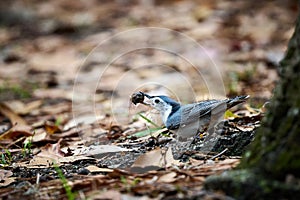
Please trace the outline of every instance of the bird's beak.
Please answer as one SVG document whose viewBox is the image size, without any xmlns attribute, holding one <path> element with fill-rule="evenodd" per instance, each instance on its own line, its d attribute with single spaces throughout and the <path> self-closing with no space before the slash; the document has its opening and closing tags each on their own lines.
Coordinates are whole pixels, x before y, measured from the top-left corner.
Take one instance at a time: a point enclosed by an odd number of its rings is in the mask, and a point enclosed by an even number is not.
<svg viewBox="0 0 300 200">
<path fill-rule="evenodd" d="M 141 95 L 142 94 L 149 99 L 154 97 L 152 96 L 151 96 L 145 93 L 140 91 Z"/>
<path fill-rule="evenodd" d="M 145 101 L 142 102 L 142 104 L 149 106 L 151 105 L 151 98 L 153 98 L 153 96 L 147 94 L 140 91 L 140 93 L 144 95 L 144 96 L 148 98 L 143 100 Z"/>
</svg>

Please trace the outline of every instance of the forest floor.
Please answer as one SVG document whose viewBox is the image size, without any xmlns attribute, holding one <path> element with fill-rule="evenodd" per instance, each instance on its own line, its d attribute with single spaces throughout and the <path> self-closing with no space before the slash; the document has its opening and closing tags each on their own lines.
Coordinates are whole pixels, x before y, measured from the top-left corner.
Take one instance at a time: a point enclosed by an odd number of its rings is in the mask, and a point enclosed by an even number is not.
<svg viewBox="0 0 300 200">
<path fill-rule="evenodd" d="M 29 0 L 25 1 L 1 1 L 0 6 L 0 89 L 0 199 L 171 199 L 178 198 L 227 199 L 226 195 L 203 190 L 203 184 L 207 176 L 218 174 L 236 167 L 243 153 L 254 138 L 278 77 L 276 69 L 287 47 L 287 43 L 293 32 L 297 9 L 296 1 L 262 1 L 259 5 L 252 1 L 126 1 L 70 1 L 62 0 L 40 1 Z M 192 140 L 178 141 L 176 136 L 163 127 L 159 115 L 143 105 L 134 106 L 129 96 L 140 90 L 156 94 L 170 95 L 183 103 L 189 103 L 210 98 L 223 98 L 246 94 L 251 96 L 246 103 L 237 106 L 225 113 L 223 121 L 216 126 L 213 134 L 204 132 Z"/>
</svg>

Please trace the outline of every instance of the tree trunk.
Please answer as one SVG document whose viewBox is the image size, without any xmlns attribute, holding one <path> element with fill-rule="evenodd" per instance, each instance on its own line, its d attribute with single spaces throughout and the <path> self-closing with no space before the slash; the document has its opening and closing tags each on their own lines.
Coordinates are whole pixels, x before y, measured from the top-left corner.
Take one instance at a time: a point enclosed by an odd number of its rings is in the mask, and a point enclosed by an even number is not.
<svg viewBox="0 0 300 200">
<path fill-rule="evenodd" d="M 281 61 L 279 69 L 280 80 L 277 85 L 274 91 L 274 96 L 269 104 L 268 111 L 259 129 L 256 134 L 256 138 L 251 145 L 249 151 L 245 153 L 241 161 L 240 169 L 220 176 L 209 177 L 206 182 L 205 188 L 211 190 L 222 190 L 227 194 L 236 198 L 243 199 L 268 199 L 272 198 L 279 199 L 300 199 L 300 184 L 299 180 L 300 176 L 300 15 L 299 13 L 294 33 L 289 43 L 285 58 Z"/>
</svg>

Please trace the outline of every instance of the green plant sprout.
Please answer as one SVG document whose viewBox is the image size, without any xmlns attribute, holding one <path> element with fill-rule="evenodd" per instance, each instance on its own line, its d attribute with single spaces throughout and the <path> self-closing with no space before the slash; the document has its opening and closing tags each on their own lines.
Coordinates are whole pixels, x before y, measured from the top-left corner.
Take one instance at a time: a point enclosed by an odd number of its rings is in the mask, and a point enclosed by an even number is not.
<svg viewBox="0 0 300 200">
<path fill-rule="evenodd" d="M 55 122 L 55 126 L 60 126 L 62 122 L 62 118 L 61 117 L 57 117 L 57 118 Z"/>
<path fill-rule="evenodd" d="M 127 192 L 131 192 L 131 188 L 136 186 L 140 181 L 141 183 L 141 179 L 139 178 L 135 178 L 133 181 L 129 182 L 126 178 L 125 176 L 120 176 L 120 181 L 125 187 Z"/>
<path fill-rule="evenodd" d="M 31 153 L 32 142 L 32 138 L 28 139 L 30 140 L 25 140 L 24 145 L 22 151 L 23 156 L 25 157 L 26 155 L 30 155 Z"/>
<path fill-rule="evenodd" d="M 154 122 L 150 119 L 145 116 L 141 113 L 138 113 L 138 117 L 139 116 L 147 122 L 153 125 L 154 126 L 156 127 L 152 128 L 149 128 L 145 130 L 140 131 L 135 133 L 131 136 L 129 136 L 129 138 L 133 136 L 135 137 L 139 137 L 138 138 L 146 136 L 160 130 L 162 130 L 163 127 L 161 127 Z"/>
<path fill-rule="evenodd" d="M 144 130 L 134 133 L 132 136 L 133 136 L 138 138 L 146 136 L 155 132 L 161 130 L 161 128 L 152 128 Z M 129 138 L 131 137 L 130 135 Z"/>
<path fill-rule="evenodd" d="M 56 171 L 59 177 L 59 178 L 61 181 L 66 192 L 66 193 L 68 200 L 74 200 L 76 196 L 76 194 L 72 192 L 72 189 L 70 185 L 69 185 L 67 180 L 62 171 L 58 166 L 57 164 L 54 164 L 55 171 Z"/>
<path fill-rule="evenodd" d="M 138 113 L 139 116 L 149 123 L 153 125 L 157 128 L 161 127 L 159 126 L 151 120 L 142 114 L 140 113 Z"/>
<path fill-rule="evenodd" d="M 1 164 L 5 165 L 9 165 L 11 163 L 12 159 L 11 152 L 9 150 L 5 149 L 5 154 L 4 152 L 1 156 Z"/>
</svg>

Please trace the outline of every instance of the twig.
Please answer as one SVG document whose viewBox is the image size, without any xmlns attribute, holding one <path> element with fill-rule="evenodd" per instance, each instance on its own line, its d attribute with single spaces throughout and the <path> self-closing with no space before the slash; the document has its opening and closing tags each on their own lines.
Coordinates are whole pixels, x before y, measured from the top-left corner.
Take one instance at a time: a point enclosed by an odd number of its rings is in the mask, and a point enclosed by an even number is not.
<svg viewBox="0 0 300 200">
<path fill-rule="evenodd" d="M 213 160 L 218 157 L 225 153 L 227 150 L 228 152 L 228 148 L 225 148 L 223 151 L 216 155 L 211 158 L 211 160 Z"/>
</svg>

